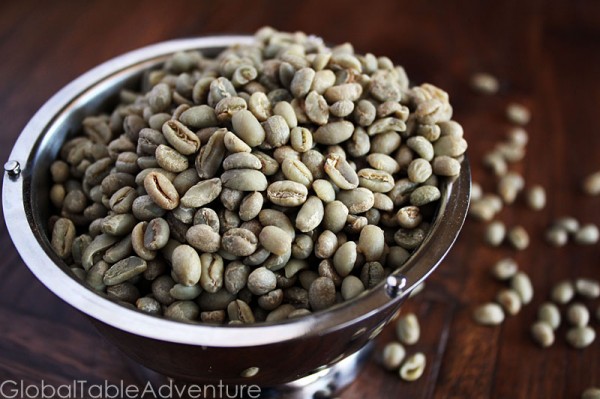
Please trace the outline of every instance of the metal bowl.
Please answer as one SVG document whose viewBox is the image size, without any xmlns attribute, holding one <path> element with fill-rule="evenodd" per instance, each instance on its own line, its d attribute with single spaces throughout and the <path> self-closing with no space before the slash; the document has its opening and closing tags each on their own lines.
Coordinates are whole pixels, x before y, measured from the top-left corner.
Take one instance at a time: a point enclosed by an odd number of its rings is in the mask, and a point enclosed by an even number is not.
<svg viewBox="0 0 600 399">
<path fill-rule="evenodd" d="M 226 46 L 236 43 L 251 43 L 252 36 L 220 36 L 177 40 L 156 44 L 117 57 L 89 71 L 59 91 L 37 112 L 21 133 L 5 166 L 3 197 L 4 215 L 12 240 L 27 266 L 44 285 L 62 299 L 91 318 L 98 330 L 132 359 L 153 370 L 176 379 L 206 382 L 221 380 L 230 384 L 256 384 L 262 386 L 278 386 L 319 372 L 354 354 L 376 336 L 397 311 L 412 289 L 423 280 L 436 268 L 452 246 L 462 226 L 468 206 L 470 193 L 470 171 L 467 161 L 463 162 L 462 172 L 456 180 L 444 182 L 439 207 L 428 237 L 407 262 L 384 282 L 353 300 L 303 318 L 278 323 L 244 326 L 221 326 L 186 324 L 152 316 L 124 307 L 89 289 L 74 276 L 67 265 L 52 252 L 45 223 L 49 215 L 48 191 L 50 184 L 48 169 L 66 138 L 76 133 L 84 116 L 108 109 L 117 102 L 119 90 L 124 87 L 136 87 L 144 71 L 159 65 L 172 53 L 183 50 L 199 49 L 206 55 L 216 54 Z M 256 374 L 244 371 L 256 366 Z"/>
</svg>

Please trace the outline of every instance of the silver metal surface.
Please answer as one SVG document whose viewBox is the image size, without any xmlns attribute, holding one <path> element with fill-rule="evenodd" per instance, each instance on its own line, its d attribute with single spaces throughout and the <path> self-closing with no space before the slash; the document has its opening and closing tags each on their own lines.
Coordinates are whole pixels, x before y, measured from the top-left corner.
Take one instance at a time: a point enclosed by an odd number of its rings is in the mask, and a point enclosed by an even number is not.
<svg viewBox="0 0 600 399">
<path fill-rule="evenodd" d="M 10 177 L 14 178 L 18 176 L 20 174 L 21 170 L 19 162 L 12 160 L 8 161 L 4 164 L 4 170 L 8 175 Z"/>
<path fill-rule="evenodd" d="M 407 284 L 407 279 L 403 276 L 391 275 L 387 277 L 385 284 L 385 288 L 386 292 L 391 299 L 393 299 L 401 295 L 403 291 Z"/>
<path fill-rule="evenodd" d="M 65 139 L 77 133 L 83 118 L 87 115 L 108 109 L 117 102 L 119 90 L 124 87 L 135 87 L 144 71 L 157 66 L 175 51 L 197 49 L 207 55 L 215 54 L 224 47 L 236 43 L 251 43 L 251 36 L 223 36 L 177 40 L 161 43 L 128 53 L 104 63 L 78 78 L 54 95 L 35 115 L 20 134 L 9 159 L 20 164 L 20 178 L 5 177 L 3 189 L 3 205 L 6 224 L 17 249 L 27 266 L 44 285 L 62 299 L 89 316 L 100 331 L 133 359 L 159 372 L 181 379 L 204 381 L 220 378 L 231 383 L 241 382 L 272 386 L 295 380 L 330 366 L 363 347 L 389 320 L 412 289 L 429 275 L 440 263 L 458 236 L 468 208 L 470 189 L 470 173 L 468 162 L 464 161 L 461 175 L 454 181 L 443 185 L 439 208 L 429 234 L 421 246 L 401 268 L 393 272 L 392 276 L 406 285 L 391 296 L 384 282 L 353 300 L 303 318 L 272 324 L 241 326 L 219 326 L 187 324 L 156 317 L 126 308 L 91 290 L 74 277 L 66 264 L 52 252 L 46 229 L 46 222 L 49 215 L 48 192 L 50 184 L 49 167 Z M 243 378 L 239 374 L 249 367 L 260 367 L 260 372 L 252 378 Z"/>
</svg>

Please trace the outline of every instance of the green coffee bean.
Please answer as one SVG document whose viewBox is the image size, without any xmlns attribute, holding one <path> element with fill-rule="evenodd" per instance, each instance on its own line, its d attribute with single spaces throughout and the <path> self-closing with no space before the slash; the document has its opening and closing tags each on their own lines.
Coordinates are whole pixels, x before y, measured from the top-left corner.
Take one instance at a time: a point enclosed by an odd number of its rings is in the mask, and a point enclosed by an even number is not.
<svg viewBox="0 0 600 399">
<path fill-rule="evenodd" d="M 120 240 L 120 241 L 110 248 L 106 250 L 102 258 L 105 261 L 111 264 L 115 263 L 127 257 L 131 254 L 132 250 L 132 242 L 131 235 L 127 235 Z"/>
<path fill-rule="evenodd" d="M 297 206 L 305 202 L 308 194 L 307 188 L 303 185 L 297 182 L 289 180 L 284 180 L 271 183 L 267 188 L 267 195 L 269 200 L 273 203 L 277 205 L 289 207 Z"/>
<path fill-rule="evenodd" d="M 451 177 L 460 175 L 461 166 L 460 162 L 454 158 L 447 156 L 441 155 L 443 156 L 436 156 L 433 160 L 432 167 L 433 165 L 433 173 L 440 176 L 447 176 Z"/>
<path fill-rule="evenodd" d="M 315 243 L 314 248 L 314 252 L 316 257 L 322 259 L 327 259 L 332 257 L 335 253 L 338 247 L 338 241 L 337 237 L 333 232 L 329 230 L 324 230 L 319 236 Z"/>
<path fill-rule="evenodd" d="M 249 256 L 257 249 L 258 240 L 254 234 L 250 230 L 238 228 L 231 228 L 224 233 L 221 240 L 222 248 L 228 252 L 236 256 Z"/>
<path fill-rule="evenodd" d="M 419 207 L 415 206 L 405 206 L 396 212 L 396 217 L 398 221 L 399 226 L 403 228 L 409 229 L 417 227 L 423 220 L 421 212 Z"/>
<path fill-rule="evenodd" d="M 159 315 L 163 312 L 160 303 L 156 299 L 149 297 L 142 297 L 137 300 L 135 304 L 137 308 L 143 312 L 155 315 Z"/>
<path fill-rule="evenodd" d="M 262 230 L 259 235 L 259 240 L 261 245 L 268 251 L 277 255 L 282 255 L 291 250 L 292 239 L 285 231 L 280 228 L 276 226 L 265 226 Z"/>
<path fill-rule="evenodd" d="M 111 268 L 110 264 L 102 260 L 96 263 L 89 269 L 85 280 L 87 284 L 95 290 L 101 292 L 105 291 L 106 287 L 104 283 L 104 276 L 107 271 Z"/>
<path fill-rule="evenodd" d="M 154 203 L 166 210 L 171 210 L 175 208 L 179 205 L 179 194 L 169 179 L 160 173 L 156 172 L 149 172 L 144 179 L 144 188 Z"/>
<path fill-rule="evenodd" d="M 497 78 L 490 74 L 481 72 L 473 75 L 470 80 L 470 84 L 472 89 L 482 94 L 495 94 L 499 91 L 500 84 Z"/>
<path fill-rule="evenodd" d="M 51 188 L 49 193 L 50 199 L 53 205 L 57 208 L 62 208 L 64 203 L 64 200 L 66 195 L 66 191 L 64 185 L 60 184 L 54 184 Z"/>
<path fill-rule="evenodd" d="M 567 243 L 568 239 L 568 232 L 564 229 L 557 226 L 553 226 L 546 230 L 545 234 L 545 238 L 548 243 L 553 246 L 558 247 L 562 247 Z"/>
<path fill-rule="evenodd" d="M 179 245 L 174 249 L 171 262 L 172 264 L 173 270 L 180 283 L 187 286 L 191 286 L 197 284 L 200 280 L 202 268 L 199 256 L 195 249 L 188 245 Z"/>
<path fill-rule="evenodd" d="M 509 121 L 516 124 L 520 125 L 524 125 L 528 123 L 531 117 L 529 110 L 522 105 L 515 103 L 510 103 L 506 110 L 506 114 Z"/>
<path fill-rule="evenodd" d="M 75 239 L 76 229 L 75 231 L 75 226 L 72 221 L 66 218 L 59 218 L 53 226 L 52 233 L 51 245 L 57 255 L 63 259 L 68 258 L 71 254 L 72 246 Z"/>
<path fill-rule="evenodd" d="M 71 249 L 71 255 L 75 264 L 81 264 L 81 261 L 83 253 L 89 244 L 91 243 L 92 239 L 88 234 L 83 234 L 74 238 Z"/>
<path fill-rule="evenodd" d="M 391 246 L 389 249 L 389 253 L 387 257 L 386 262 L 387 266 L 394 269 L 399 267 L 403 265 L 410 256 L 408 250 L 400 246 Z"/>
<path fill-rule="evenodd" d="M 215 105 L 214 112 L 219 122 L 223 123 L 230 122 L 233 114 L 247 108 L 247 104 L 245 99 L 241 97 L 235 96 L 230 97 L 226 97 L 221 100 Z"/>
<path fill-rule="evenodd" d="M 359 99 L 362 93 L 362 86 L 357 83 L 348 83 L 329 87 L 326 91 L 325 89 L 324 95 L 328 102 L 331 103 L 344 100 L 355 101 Z"/>
<path fill-rule="evenodd" d="M 253 294 L 258 295 L 263 295 L 268 293 L 276 288 L 276 277 L 274 273 L 270 270 L 264 267 L 260 267 L 249 273 L 247 287 Z"/>
<path fill-rule="evenodd" d="M 441 196 L 440 190 L 436 186 L 430 185 L 424 185 L 415 189 L 410 195 L 410 203 L 414 206 L 422 206 L 427 204 L 438 200 Z"/>
<path fill-rule="evenodd" d="M 376 153 L 367 155 L 366 159 L 370 166 L 378 170 L 384 171 L 390 174 L 394 174 L 400 171 L 400 167 L 397 161 L 388 155 Z"/>
<path fill-rule="evenodd" d="M 211 253 L 205 253 L 200 256 L 201 268 L 200 285 L 205 292 L 215 293 L 221 289 L 223 285 L 224 275 L 224 265 L 223 258 L 217 254 Z"/>
<path fill-rule="evenodd" d="M 350 214 L 357 214 L 365 212 L 372 208 L 374 204 L 374 197 L 373 192 L 368 189 L 363 187 L 359 187 L 351 190 L 340 191 L 337 196 L 337 199 L 343 203 L 347 208 Z"/>
<path fill-rule="evenodd" d="M 283 173 L 287 179 L 297 182 L 304 185 L 308 188 L 311 186 L 313 179 L 312 173 L 310 171 L 301 161 L 296 159 L 287 158 L 283 160 L 281 167 Z"/>
<path fill-rule="evenodd" d="M 137 197 L 133 202 L 132 207 L 132 213 L 137 219 L 144 220 L 148 221 L 154 218 L 164 216 L 165 210 L 163 209 L 152 200 L 150 196 L 146 195 Z"/>
<path fill-rule="evenodd" d="M 570 324 L 575 327 L 583 327 L 587 325 L 589 321 L 590 317 L 589 311 L 586 306 L 580 303 L 575 303 L 568 306 L 566 317 Z"/>
<path fill-rule="evenodd" d="M 272 108 L 271 103 L 266 94 L 262 92 L 258 91 L 251 94 L 250 98 L 248 102 L 248 108 L 258 121 L 265 121 L 268 117 L 272 115 Z"/>
<path fill-rule="evenodd" d="M 251 147 L 249 146 L 242 140 L 233 133 L 229 131 L 227 131 L 224 136 L 223 141 L 224 139 L 224 144 L 227 150 L 232 153 L 244 152 L 251 153 Z"/>
<path fill-rule="evenodd" d="M 518 272 L 511 278 L 510 283 L 511 287 L 517 292 L 520 298 L 522 303 L 526 305 L 526 304 L 530 303 L 533 297 L 533 287 L 531 281 L 527 275 L 523 272 Z"/>
<path fill-rule="evenodd" d="M 329 112 L 334 116 L 342 118 L 347 116 L 351 114 L 354 109 L 354 103 L 349 100 L 343 100 L 333 103 L 329 108 Z"/>
<path fill-rule="evenodd" d="M 109 203 L 110 209 L 116 213 L 122 214 L 130 212 L 135 199 L 137 198 L 137 194 L 134 188 L 130 187 L 123 187 L 115 192 L 111 197 Z"/>
<path fill-rule="evenodd" d="M 109 268 L 105 273 L 103 278 L 103 282 L 106 286 L 110 286 L 122 283 L 144 272 L 147 267 L 146 261 L 136 256 L 131 256 L 116 263 Z"/>
<path fill-rule="evenodd" d="M 364 226 L 360 232 L 357 249 L 364 255 L 367 262 L 376 261 L 381 259 L 384 249 L 385 242 L 384 237 L 384 232 L 380 227 L 372 225 Z"/>
<path fill-rule="evenodd" d="M 267 187 L 268 182 L 264 174 L 257 170 L 251 169 L 234 169 L 226 171 L 222 174 L 220 179 L 225 187 L 236 190 L 243 191 L 264 191 Z"/>
<path fill-rule="evenodd" d="M 283 300 L 283 291 L 280 289 L 275 289 L 259 297 L 257 302 L 260 307 L 261 308 L 268 311 L 272 311 L 280 306 Z"/>
<path fill-rule="evenodd" d="M 586 298 L 593 299 L 600 297 L 600 283 L 596 280 L 585 278 L 577 278 L 574 283 L 575 289 L 578 294 Z M 73 246 L 73 251 L 75 248 Z"/>
<path fill-rule="evenodd" d="M 495 303 L 487 303 L 477 307 L 474 311 L 473 316 L 474 319 L 478 324 L 491 326 L 501 324 L 504 320 L 504 313 L 501 306 Z"/>
<path fill-rule="evenodd" d="M 104 218 L 101 224 L 101 231 L 106 234 L 109 234 L 115 236 L 121 236 L 130 233 L 136 223 L 135 217 L 131 214 L 114 214 Z"/>
<path fill-rule="evenodd" d="M 174 299 L 184 301 L 193 300 L 199 296 L 202 291 L 202 289 L 199 285 L 187 286 L 180 284 L 176 284 L 170 289 L 169 293 Z"/>
<path fill-rule="evenodd" d="M 349 300 L 359 295 L 366 290 L 362 282 L 358 277 L 351 275 L 344 277 L 342 282 L 341 289 L 341 294 L 344 300 Z"/>
<path fill-rule="evenodd" d="M 252 311 L 248 305 L 244 302 L 238 299 L 238 300 L 231 301 L 227 307 L 227 312 L 230 320 L 238 320 L 244 324 L 253 323 L 255 322 L 255 318 Z"/>
<path fill-rule="evenodd" d="M 336 299 L 335 291 L 336 292 L 335 286 L 332 280 L 326 277 L 319 277 L 312 283 L 308 292 L 308 297 L 310 305 L 313 310 L 322 310 L 327 308 L 334 304 Z"/>
<path fill-rule="evenodd" d="M 189 188 L 180 201 L 182 206 L 193 208 L 201 207 L 211 202 L 217 198 L 221 192 L 222 188 L 221 179 L 217 178 L 202 181 Z"/>
<path fill-rule="evenodd" d="M 399 374 L 402 379 L 406 381 L 414 381 L 421 377 L 424 371 L 426 364 L 426 359 L 424 353 L 418 352 L 408 357 L 400 368 Z"/>
<path fill-rule="evenodd" d="M 241 110 L 233 115 L 232 119 L 233 131 L 247 144 L 251 147 L 259 146 L 265 139 L 266 135 L 265 131 L 253 113 L 247 110 Z"/>
<path fill-rule="evenodd" d="M 254 155 L 250 153 L 246 152 L 238 152 L 227 156 L 223 162 L 223 166 L 224 170 L 237 169 L 252 169 L 261 170 L 262 165 L 259 159 Z"/>
<path fill-rule="evenodd" d="M 291 304 L 283 304 L 278 307 L 270 312 L 267 317 L 265 321 L 270 322 L 275 322 L 285 320 L 287 319 L 289 314 L 290 314 L 297 309 Z"/>
<path fill-rule="evenodd" d="M 211 135 L 207 143 L 198 154 L 195 161 L 195 166 L 200 178 L 211 178 L 215 176 L 217 171 L 221 165 L 225 154 L 225 147 L 224 138 L 227 131 L 226 129 L 219 129 Z"/>
<path fill-rule="evenodd" d="M 546 193 L 543 187 L 539 185 L 535 185 L 528 189 L 527 194 L 527 202 L 529 207 L 534 210 L 540 210 L 544 208 L 546 203 Z"/>
<path fill-rule="evenodd" d="M 290 129 L 286 121 L 282 116 L 278 115 L 273 115 L 268 118 L 262 125 L 265 132 L 265 142 L 269 144 L 272 147 L 279 147 L 286 144 L 289 140 L 290 134 Z"/>
<path fill-rule="evenodd" d="M 501 305 L 506 313 L 510 315 L 516 315 L 520 311 L 522 303 L 521 298 L 519 294 L 516 290 L 512 289 L 501 289 L 498 293 L 496 297 L 496 301 Z"/>
<path fill-rule="evenodd" d="M 200 147 L 200 141 L 196 135 L 180 122 L 175 120 L 168 120 L 162 127 L 162 131 L 164 136 L 171 146 L 177 150 L 180 154 L 187 155 L 195 154 Z"/>
<path fill-rule="evenodd" d="M 587 224 L 582 226 L 575 232 L 574 239 L 575 242 L 580 245 L 591 245 L 595 244 L 599 241 L 600 233 L 597 226 L 593 224 Z"/>
<path fill-rule="evenodd" d="M 357 247 L 356 243 L 352 241 L 349 241 L 339 246 L 333 257 L 333 262 L 335 269 L 340 276 L 345 277 L 350 274 L 354 267 L 357 257 Z"/>
<path fill-rule="evenodd" d="M 539 308 L 537 314 L 538 320 L 545 322 L 555 331 L 560 325 L 561 321 L 561 317 L 560 312 L 557 306 L 550 302 L 544 302 Z"/>
<path fill-rule="evenodd" d="M 334 86 L 336 78 L 334 72 L 328 69 L 324 69 L 324 64 L 322 68 L 314 68 L 317 70 L 315 74 L 314 78 L 312 82 L 311 89 L 315 91 L 319 94 L 323 94 L 328 88 Z M 317 57 L 326 57 L 329 55 L 322 54 L 318 54 Z"/>
<path fill-rule="evenodd" d="M 172 148 L 162 144 L 157 147 L 156 152 L 156 158 L 159 166 L 168 171 L 177 173 L 186 170 L 188 167 L 188 161 L 187 157 L 181 154 Z"/>
<path fill-rule="evenodd" d="M 400 317 L 396 324 L 396 335 L 400 342 L 406 345 L 412 345 L 416 344 L 420 337 L 420 326 L 417 318 L 414 313 L 409 313 Z"/>
<path fill-rule="evenodd" d="M 595 330 L 587 325 L 582 327 L 574 327 L 568 330 L 566 337 L 568 343 L 573 347 L 577 349 L 581 349 L 586 347 L 590 345 L 595 340 L 596 336 Z"/>
<path fill-rule="evenodd" d="M 164 247 L 167 243 L 169 238 L 170 232 L 169 225 L 163 218 L 157 218 L 150 221 L 147 226 L 144 233 L 144 247 L 150 250 L 158 250 Z"/>
<path fill-rule="evenodd" d="M 558 283 L 552 288 L 551 293 L 551 299 L 556 303 L 561 304 L 565 304 L 571 301 L 575 294 L 575 289 L 572 283 L 567 280 L 563 280 Z"/>
<path fill-rule="evenodd" d="M 305 233 L 313 230 L 322 223 L 324 215 L 324 207 L 322 202 L 317 196 L 310 196 L 301 207 L 296 218 L 296 228 L 300 231 Z"/>
<path fill-rule="evenodd" d="M 77 213 L 81 213 L 85 208 L 87 204 L 87 200 L 85 194 L 80 190 L 74 190 L 67 192 L 64 198 L 63 203 L 63 209 L 67 212 L 76 214 Z"/>
<path fill-rule="evenodd" d="M 419 158 L 414 160 L 409 164 L 408 169 L 408 176 L 411 181 L 417 183 L 422 183 L 426 181 L 430 177 L 432 173 L 432 167 L 430 163 L 426 160 L 422 158 Z"/>
<path fill-rule="evenodd" d="M 134 304 L 140 296 L 139 289 L 134 285 L 128 282 L 124 282 L 116 285 L 108 286 L 106 289 L 107 296 L 111 299 L 115 300 L 122 303 Z"/>
<path fill-rule="evenodd" d="M 485 241 L 490 245 L 494 247 L 498 246 L 503 242 L 506 235 L 506 229 L 504 224 L 500 221 L 496 221 L 489 224 L 486 229 L 485 234 Z"/>
<path fill-rule="evenodd" d="M 344 120 L 325 124 L 317 129 L 313 134 L 313 141 L 319 144 L 332 145 L 342 143 L 351 137 L 354 131 L 354 127 L 352 123 Z"/>
<path fill-rule="evenodd" d="M 515 249 L 522 250 L 526 249 L 529 245 L 530 240 L 527 231 L 521 226 L 515 226 L 508 231 L 507 238 L 509 242 Z"/>
<path fill-rule="evenodd" d="M 395 184 L 393 176 L 387 172 L 375 169 L 365 168 L 358 171 L 359 185 L 368 189 L 374 192 L 381 192 L 385 193 L 391 191 Z"/>
<path fill-rule="evenodd" d="M 384 348 L 382 354 L 382 363 L 385 368 L 390 371 L 399 369 L 406 355 L 406 351 L 403 345 L 397 342 L 389 342 Z"/>
<path fill-rule="evenodd" d="M 342 230 L 345 224 L 345 222 L 349 213 L 348 207 L 342 202 L 338 200 L 326 204 L 325 209 L 323 221 L 323 225 L 325 229 L 330 230 L 335 233 L 336 233 Z"/>
<path fill-rule="evenodd" d="M 389 101 L 400 101 L 402 92 L 400 86 L 389 71 L 380 69 L 375 72 L 371 77 L 371 81 L 368 89 L 370 94 L 377 100 L 382 102 Z"/>
<path fill-rule="evenodd" d="M 301 155 L 301 160 L 307 167 L 311 171 L 313 178 L 318 179 L 325 178 L 326 176 L 324 170 L 325 156 L 319 152 L 311 149 Z"/>
<path fill-rule="evenodd" d="M 326 126 L 329 119 L 329 108 L 327 102 L 323 96 L 315 91 L 311 91 L 306 97 L 304 104 L 304 110 L 307 117 L 310 121 L 318 125 Z"/>
<path fill-rule="evenodd" d="M 554 332 L 552 327 L 546 322 L 541 320 L 534 323 L 531 327 L 531 334 L 533 338 L 541 347 L 545 348 L 551 346 L 554 342 Z"/>
<path fill-rule="evenodd" d="M 94 263 L 94 258 L 104 251 L 109 248 L 113 245 L 118 241 L 118 237 L 106 234 L 98 234 L 92 241 L 85 249 L 82 255 L 81 262 L 83 267 L 86 271 L 90 269 Z"/>
<path fill-rule="evenodd" d="M 171 319 L 186 322 L 193 321 L 197 319 L 199 314 L 199 307 L 195 302 L 187 300 L 188 301 L 178 301 L 174 302 L 168 306 L 164 313 L 164 316 Z"/>
<path fill-rule="evenodd" d="M 224 286 L 228 292 L 234 295 L 238 293 L 247 285 L 248 277 L 250 273 L 250 268 L 246 265 L 235 261 L 228 264 L 225 269 L 224 274 Z"/>
</svg>

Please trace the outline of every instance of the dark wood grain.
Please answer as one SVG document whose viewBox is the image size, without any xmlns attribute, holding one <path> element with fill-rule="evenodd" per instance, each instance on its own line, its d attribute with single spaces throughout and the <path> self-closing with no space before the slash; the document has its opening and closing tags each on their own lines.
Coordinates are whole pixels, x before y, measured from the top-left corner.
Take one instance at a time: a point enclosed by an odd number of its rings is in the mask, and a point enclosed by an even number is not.
<svg viewBox="0 0 600 399">
<path fill-rule="evenodd" d="M 577 398 L 586 387 L 600 384 L 600 339 L 583 351 L 570 349 L 564 341 L 565 325 L 558 330 L 556 345 L 544 351 L 533 344 L 527 332 L 539 304 L 547 299 L 549 289 L 558 279 L 582 276 L 599 278 L 600 246 L 551 248 L 542 242 L 543 229 L 558 215 L 573 215 L 582 221 L 600 224 L 599 199 L 583 196 L 578 187 L 583 176 L 600 168 L 600 5 L 591 0 L 479 2 L 418 1 L 237 1 L 59 1 L 41 6 L 40 2 L 25 0 L 0 2 L 0 122 L 0 159 L 6 160 L 16 137 L 36 110 L 58 89 L 96 64 L 127 51 L 162 40 L 218 33 L 250 33 L 266 23 L 282 30 L 301 30 L 323 36 L 329 43 L 352 42 L 357 50 L 386 55 L 404 66 L 415 83 L 429 81 L 449 91 L 457 120 L 465 126 L 474 179 L 490 191 L 496 183 L 481 166 L 480 157 L 501 139 L 509 126 L 503 114 L 508 101 L 520 101 L 533 111 L 526 160 L 513 166 L 530 184 L 541 183 L 549 192 L 547 209 L 539 212 L 528 211 L 521 201 L 498 216 L 509 225 L 523 224 L 533 237 L 530 249 L 517 253 L 507 248 L 491 249 L 482 244 L 483 224 L 468 221 L 455 248 L 427 283 L 426 290 L 403 308 L 418 313 L 424 335 L 411 351 L 424 351 L 429 362 L 424 377 L 414 383 L 401 382 L 395 374 L 381 370 L 374 355 L 355 383 L 340 395 L 344 398 Z M 97 334 L 86 319 L 45 289 L 21 262 L 2 222 L 0 228 L 0 380 L 15 379 L 33 383 L 43 380 L 58 384 L 78 379 L 141 383 L 120 353 Z M 536 294 L 532 304 L 497 328 L 478 327 L 471 320 L 471 312 L 478 303 L 493 299 L 501 285 L 489 278 L 489 267 L 495 260 L 512 255 L 533 279 Z M 501 92 L 496 96 L 479 96 L 468 89 L 468 77 L 476 71 L 489 71 L 501 79 Z M 395 335 L 390 327 L 376 340 L 379 349 Z M 598 321 L 591 322 L 598 332 Z"/>
</svg>

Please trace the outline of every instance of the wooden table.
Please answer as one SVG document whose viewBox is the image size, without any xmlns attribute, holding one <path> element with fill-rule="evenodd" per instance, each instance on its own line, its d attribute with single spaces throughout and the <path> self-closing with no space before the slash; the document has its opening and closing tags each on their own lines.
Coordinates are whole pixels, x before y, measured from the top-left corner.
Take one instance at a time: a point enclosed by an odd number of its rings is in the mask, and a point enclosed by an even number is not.
<svg viewBox="0 0 600 399">
<path fill-rule="evenodd" d="M 585 222 L 600 223 L 600 198 L 585 197 L 578 188 L 583 176 L 600 168 L 600 4 L 592 0 L 554 1 L 451 2 L 443 1 L 339 1 L 253 2 L 233 0 L 225 2 L 167 1 L 67 1 L 47 3 L 25 0 L 0 3 L 0 122 L 0 159 L 6 160 L 20 130 L 43 102 L 69 81 L 99 63 L 131 49 L 167 39 L 228 32 L 250 33 L 266 23 L 283 30 L 302 30 L 322 36 L 332 44 L 350 40 L 357 50 L 388 56 L 405 67 L 414 82 L 429 81 L 449 91 L 457 120 L 465 126 L 474 178 L 489 192 L 495 184 L 481 165 L 481 156 L 502 138 L 509 126 L 503 114 L 509 101 L 518 101 L 530 108 L 534 116 L 527 128 L 530 134 L 526 160 L 511 167 L 524 175 L 528 185 L 540 183 L 548 190 L 548 206 L 541 212 L 528 211 L 521 200 L 498 216 L 509 225 L 523 224 L 531 234 L 531 247 L 519 254 L 509 248 L 491 249 L 482 243 L 484 224 L 468 221 L 455 248 L 428 282 L 425 291 L 404 308 L 418 314 L 423 329 L 421 341 L 409 351 L 423 350 L 429 362 L 424 377 L 414 383 L 401 382 L 394 373 L 384 372 L 373 359 L 352 386 L 340 395 L 344 398 L 577 398 L 586 387 L 600 384 L 600 339 L 586 350 L 573 350 L 565 342 L 566 325 L 559 329 L 556 342 L 550 349 L 539 349 L 527 334 L 540 303 L 547 299 L 550 287 L 560 279 L 583 276 L 599 278 L 600 246 L 551 248 L 542 239 L 544 228 L 558 215 L 572 215 Z M 138 382 L 118 351 L 100 337 L 84 317 L 46 290 L 23 265 L 2 223 L 0 234 L 0 380 L 8 379 L 61 384 L 74 380 Z M 501 285 L 489 277 L 489 267 L 495 260 L 513 255 L 532 279 L 536 294 L 532 304 L 497 328 L 475 326 L 470 317 L 475 305 L 493 299 Z M 501 78 L 501 92 L 495 96 L 480 96 L 467 88 L 470 75 L 479 71 L 488 71 Z M 394 336 L 391 327 L 378 340 L 379 348 Z M 591 322 L 598 332 L 598 320 Z"/>
</svg>

